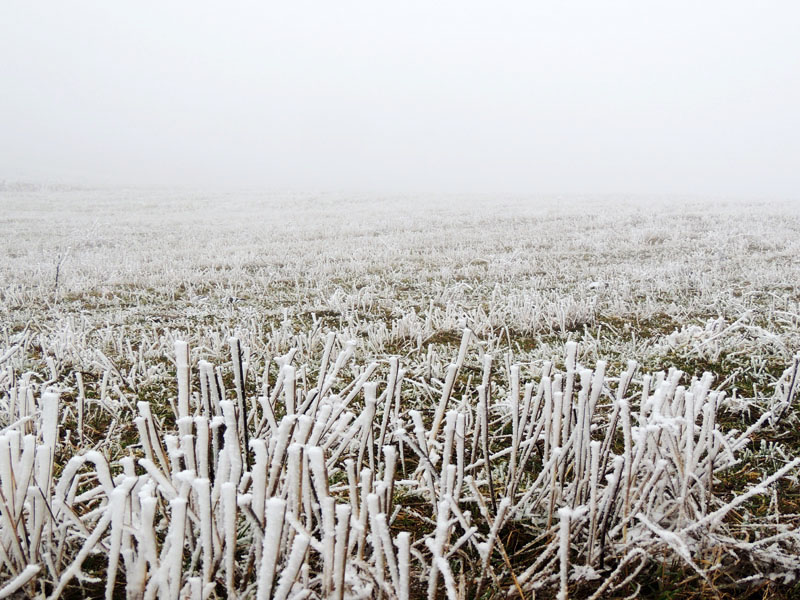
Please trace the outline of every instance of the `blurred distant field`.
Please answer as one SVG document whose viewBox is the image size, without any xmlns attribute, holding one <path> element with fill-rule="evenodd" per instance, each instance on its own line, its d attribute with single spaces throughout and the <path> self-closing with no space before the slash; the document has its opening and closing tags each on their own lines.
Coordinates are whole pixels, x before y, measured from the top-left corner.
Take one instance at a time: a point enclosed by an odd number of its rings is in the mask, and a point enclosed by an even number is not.
<svg viewBox="0 0 800 600">
<path fill-rule="evenodd" d="M 7 337 L 28 326 L 45 345 L 71 325 L 74 335 L 100 336 L 109 331 L 126 334 L 135 346 L 140 335 L 196 335 L 213 353 L 215 345 L 205 337 L 237 331 L 257 348 L 271 331 L 306 331 L 318 325 L 359 340 L 359 353 L 374 358 L 394 353 L 411 358 L 460 340 L 460 328 L 469 325 L 490 352 L 513 351 L 516 361 L 549 358 L 569 339 L 580 341 L 587 354 L 657 366 L 671 364 L 735 376 L 728 387 L 755 381 L 766 392 L 775 370 L 789 361 L 798 347 L 800 217 L 792 205 L 593 199 L 399 198 L 295 197 L 240 193 L 226 195 L 150 190 L 3 191 L 0 308 Z M 695 330 L 714 328 L 712 335 Z"/>
</svg>

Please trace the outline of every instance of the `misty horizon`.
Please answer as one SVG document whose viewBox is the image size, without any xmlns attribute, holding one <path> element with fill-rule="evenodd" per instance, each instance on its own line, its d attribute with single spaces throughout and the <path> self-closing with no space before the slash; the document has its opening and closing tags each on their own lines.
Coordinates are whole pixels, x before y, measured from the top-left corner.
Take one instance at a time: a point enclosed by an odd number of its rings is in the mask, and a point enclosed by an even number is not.
<svg viewBox="0 0 800 600">
<path fill-rule="evenodd" d="M 380 6 L 364 2 L 217 6 L 206 3 L 138 4 L 133 8 L 94 2 L 30 4 L 14 0 L 5 4 L 0 21 L 0 70 L 4 91 L 0 96 L 0 180 L 99 185 L 247 188 L 382 193 L 639 194 L 798 198 L 800 177 L 800 38 L 795 35 L 800 9 L 795 3 L 677 3 L 656 7 L 624 2 L 532 6 L 518 1 L 489 6 L 474 2 Z"/>
</svg>

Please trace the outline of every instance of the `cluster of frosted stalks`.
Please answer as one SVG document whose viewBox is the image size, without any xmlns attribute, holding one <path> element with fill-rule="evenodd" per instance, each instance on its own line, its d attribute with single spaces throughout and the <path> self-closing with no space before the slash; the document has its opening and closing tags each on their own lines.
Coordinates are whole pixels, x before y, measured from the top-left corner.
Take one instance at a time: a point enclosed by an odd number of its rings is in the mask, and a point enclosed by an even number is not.
<svg viewBox="0 0 800 600">
<path fill-rule="evenodd" d="M 191 373 L 188 345 L 176 342 L 178 395 L 173 407 L 176 425 L 167 432 L 147 401 L 138 402 L 138 442 L 127 457 L 109 462 L 102 443 L 57 466 L 52 463 L 61 432 L 58 392 L 16 383 L 3 400 L 10 424 L 0 431 L 0 598 L 26 592 L 56 597 L 80 582 L 103 580 L 108 599 L 124 590 L 128 598 L 394 598 L 479 597 L 488 589 L 526 598 L 536 589 L 566 599 L 575 585 L 588 586 L 593 598 L 619 589 L 635 590 L 637 575 L 656 558 L 680 561 L 708 582 L 725 561 L 744 560 L 776 571 L 793 569 L 799 535 L 774 521 L 762 541 L 742 541 L 733 534 L 727 519 L 732 511 L 798 466 L 798 458 L 726 504 L 714 495 L 715 473 L 733 466 L 753 431 L 773 415 L 767 412 L 748 432 L 722 432 L 716 420 L 723 395 L 713 390 L 709 373 L 684 387 L 678 370 L 637 377 L 633 361 L 619 377 L 607 377 L 603 361 L 592 370 L 577 364 L 577 345 L 568 343 L 563 372 L 546 363 L 534 380 L 523 382 L 520 364 L 498 369 L 507 385 L 501 389 L 489 355 L 464 377 L 471 333 L 466 330 L 457 359 L 447 370 L 428 409 L 410 409 L 409 391 L 424 384 L 407 378 L 397 359 L 389 360 L 386 378 L 376 382 L 379 364 L 370 364 L 345 381 L 342 369 L 352 361 L 352 343 L 335 352 L 335 334 L 328 335 L 315 383 L 300 377 L 291 353 L 278 359 L 279 375 L 272 383 L 264 373 L 259 397 L 246 397 L 246 376 L 239 340 L 231 338 L 234 389 L 225 390 L 221 369 L 201 360 Z M 503 544 L 511 531 L 527 531 L 526 546 L 511 553 Z M 708 547 L 725 547 L 717 562 L 696 560 Z"/>
</svg>

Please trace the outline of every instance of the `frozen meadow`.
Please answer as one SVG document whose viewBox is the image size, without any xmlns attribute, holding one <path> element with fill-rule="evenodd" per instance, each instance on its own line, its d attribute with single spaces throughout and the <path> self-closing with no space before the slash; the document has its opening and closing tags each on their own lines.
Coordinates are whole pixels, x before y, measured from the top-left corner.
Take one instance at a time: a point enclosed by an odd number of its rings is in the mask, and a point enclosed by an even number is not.
<svg viewBox="0 0 800 600">
<path fill-rule="evenodd" d="M 184 192 L 165 190 L 0 188 L 0 478 L 0 597 L 245 598 L 444 598 L 791 597 L 800 584 L 800 438 L 798 418 L 800 327 L 800 221 L 796 205 L 651 198 L 375 198 Z"/>
</svg>

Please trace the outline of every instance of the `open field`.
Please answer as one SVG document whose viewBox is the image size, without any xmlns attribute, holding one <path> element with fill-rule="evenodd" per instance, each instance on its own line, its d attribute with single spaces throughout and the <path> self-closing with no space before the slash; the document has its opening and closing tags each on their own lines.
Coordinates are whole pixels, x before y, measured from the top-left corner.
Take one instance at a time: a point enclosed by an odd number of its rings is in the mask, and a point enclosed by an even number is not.
<svg viewBox="0 0 800 600">
<path fill-rule="evenodd" d="M 800 592 L 800 437 L 798 430 L 798 351 L 800 347 L 800 218 L 794 204 L 619 199 L 366 198 L 132 190 L 6 189 L 0 192 L 0 594 L 37 597 L 448 598 L 797 597 Z"/>
</svg>

